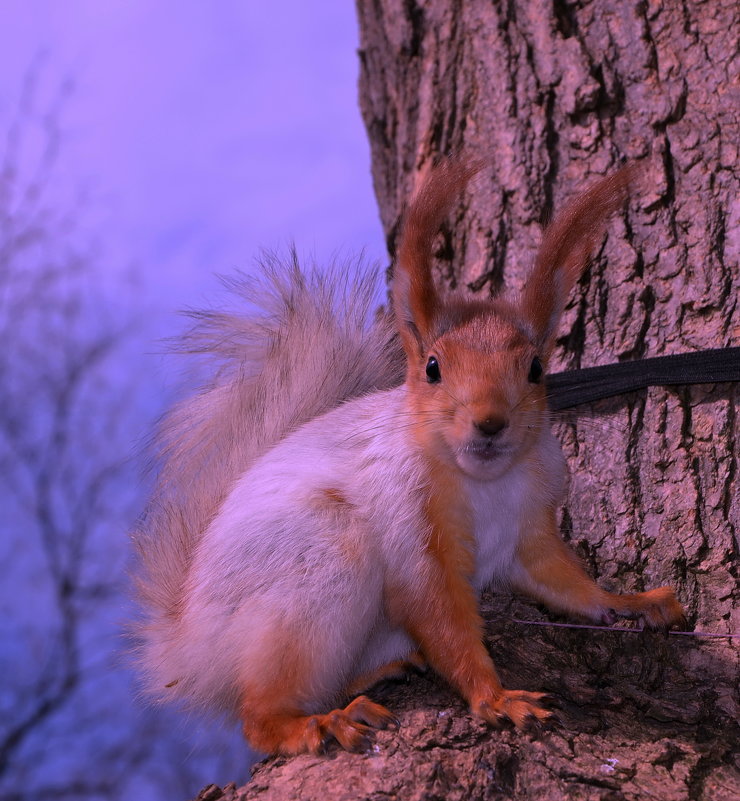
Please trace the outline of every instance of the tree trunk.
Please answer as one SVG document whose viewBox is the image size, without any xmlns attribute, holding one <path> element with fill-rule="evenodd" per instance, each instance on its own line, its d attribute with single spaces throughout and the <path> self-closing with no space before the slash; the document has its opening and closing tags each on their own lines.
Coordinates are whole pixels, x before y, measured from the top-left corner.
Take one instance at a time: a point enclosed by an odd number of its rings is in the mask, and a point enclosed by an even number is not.
<svg viewBox="0 0 740 801">
<path fill-rule="evenodd" d="M 731 62 L 739 23 L 735 0 L 664 2 L 498 0 L 358 0 L 361 34 L 361 104 L 372 147 L 374 183 L 391 254 L 404 205 L 423 170 L 440 154 L 463 151 L 488 161 L 438 241 L 439 279 L 483 294 L 521 285 L 548 217 L 569 197 L 626 158 L 646 160 L 647 188 L 611 226 L 606 243 L 574 293 L 564 319 L 552 370 L 740 344 L 738 144 L 740 140 L 736 65 Z M 732 753 L 737 741 L 738 640 L 541 628 L 513 622 L 512 618 L 545 619 L 540 609 L 504 596 L 486 599 L 490 648 L 508 686 L 551 692 L 562 706 L 563 725 L 539 736 L 493 731 L 469 716 L 462 702 L 431 676 L 373 694 L 401 715 L 400 733 L 382 733 L 372 754 L 273 760 L 259 767 L 250 786 L 227 789 L 225 798 L 378 799 L 727 799 L 740 797 L 740 783 Z M 570 489 L 562 513 L 562 530 L 603 586 L 628 592 L 672 584 L 687 610 L 692 627 L 705 632 L 738 632 L 737 389 L 735 385 L 653 388 L 582 408 L 554 422 L 570 464 Z"/>
</svg>

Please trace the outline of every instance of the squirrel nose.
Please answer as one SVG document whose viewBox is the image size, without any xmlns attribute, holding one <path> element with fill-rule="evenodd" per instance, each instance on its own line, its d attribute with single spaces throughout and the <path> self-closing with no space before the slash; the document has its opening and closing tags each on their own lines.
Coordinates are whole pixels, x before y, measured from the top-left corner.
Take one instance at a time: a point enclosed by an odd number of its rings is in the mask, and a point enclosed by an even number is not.
<svg viewBox="0 0 740 801">
<path fill-rule="evenodd" d="M 475 423 L 475 427 L 482 435 L 489 437 L 493 437 L 506 428 L 507 422 L 504 418 L 496 416 L 489 416 L 483 420 Z"/>
</svg>

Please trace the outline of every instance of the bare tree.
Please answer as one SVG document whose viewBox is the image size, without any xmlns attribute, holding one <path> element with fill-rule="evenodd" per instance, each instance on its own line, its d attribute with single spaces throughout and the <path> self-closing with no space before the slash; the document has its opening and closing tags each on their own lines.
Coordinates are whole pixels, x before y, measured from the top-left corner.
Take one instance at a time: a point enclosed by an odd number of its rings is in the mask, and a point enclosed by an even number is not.
<svg viewBox="0 0 740 801">
<path fill-rule="evenodd" d="M 126 536 L 143 496 L 134 453 L 138 436 L 151 422 L 142 418 L 140 366 L 132 361 L 131 309 L 113 302 L 99 279 L 100 252 L 79 224 L 88 200 L 79 198 L 68 208 L 57 186 L 60 146 L 60 114 L 71 89 L 68 83 L 57 85 L 51 101 L 40 101 L 39 81 L 51 79 L 42 58 L 29 69 L 20 102 L 0 144 L 0 501 L 2 532 L 0 543 L 2 649 L 0 653 L 0 795 L 4 799 L 51 798 L 59 799 L 182 798 L 196 787 L 202 770 L 221 775 L 230 752 L 222 736 L 198 751 L 170 716 L 154 715 L 136 701 L 136 689 L 126 664 L 121 622 L 126 615 L 128 541 Z"/>
<path fill-rule="evenodd" d="M 102 666 L 95 663 L 101 620 L 118 588 L 124 550 L 110 546 L 132 500 L 121 489 L 126 464 L 122 437 L 127 422 L 112 394 L 116 380 L 112 359 L 123 333 L 114 323 L 93 312 L 101 307 L 92 284 L 92 254 L 76 239 L 73 215 L 61 213 L 47 196 L 53 186 L 60 139 L 57 102 L 41 113 L 35 106 L 41 62 L 29 70 L 18 111 L 7 127 L 0 170 L 0 332 L 4 346 L 0 352 L 0 468 L 4 492 L 4 573 L 9 577 L 2 596 L 7 611 L 7 646 L 3 651 L 4 705 L 0 734 L 0 786 L 4 797 L 23 797 L 42 788 L 58 796 L 107 796 L 116 774 L 99 772 L 71 775 L 48 760 L 67 724 L 82 728 L 82 720 L 69 718 L 69 707 L 78 704 L 82 713 L 87 682 Z M 69 87 L 63 84 L 55 97 L 62 104 Z"/>
</svg>

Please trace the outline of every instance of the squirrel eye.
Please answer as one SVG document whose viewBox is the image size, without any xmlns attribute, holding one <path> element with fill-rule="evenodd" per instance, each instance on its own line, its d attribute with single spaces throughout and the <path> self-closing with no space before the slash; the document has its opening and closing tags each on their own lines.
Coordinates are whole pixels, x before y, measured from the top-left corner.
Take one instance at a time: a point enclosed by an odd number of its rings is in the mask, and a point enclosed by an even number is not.
<svg viewBox="0 0 740 801">
<path fill-rule="evenodd" d="M 531 383 L 539 383 L 543 373 L 543 368 L 540 360 L 536 355 L 532 361 L 528 377 L 528 381 Z"/>
<path fill-rule="evenodd" d="M 434 356 L 430 356 L 426 366 L 426 371 L 427 381 L 430 383 L 438 383 L 441 379 L 441 374 L 438 362 Z"/>
</svg>

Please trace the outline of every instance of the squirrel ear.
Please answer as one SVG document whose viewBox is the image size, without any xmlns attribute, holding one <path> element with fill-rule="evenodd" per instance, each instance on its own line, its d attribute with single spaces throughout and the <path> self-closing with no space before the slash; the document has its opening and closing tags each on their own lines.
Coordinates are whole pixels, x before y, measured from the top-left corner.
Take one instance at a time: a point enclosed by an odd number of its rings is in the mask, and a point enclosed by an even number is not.
<svg viewBox="0 0 740 801">
<path fill-rule="evenodd" d="M 405 214 L 395 263 L 392 290 L 393 306 L 404 346 L 409 356 L 419 353 L 425 340 L 429 339 L 439 310 L 440 302 L 431 273 L 432 244 L 441 224 L 452 205 L 470 179 L 482 167 L 481 163 L 470 163 L 458 158 L 449 158 L 432 169 L 413 198 Z"/>
<path fill-rule="evenodd" d="M 622 206 L 628 195 L 628 190 L 638 171 L 637 165 L 630 164 L 596 183 L 566 206 L 545 229 L 533 270 L 522 293 L 521 305 L 524 316 L 533 326 L 540 355 L 546 358 L 553 346 L 557 326 L 572 288 L 585 270 L 593 250 L 603 234 L 609 217 Z"/>
<path fill-rule="evenodd" d="M 408 271 L 399 269 L 396 262 L 392 283 L 392 303 L 398 329 L 401 336 L 404 349 L 409 357 L 421 354 L 424 348 L 423 341 L 428 338 L 433 322 L 438 303 L 438 299 L 435 288 L 431 286 L 431 297 L 424 297 L 427 293 L 422 289 L 411 286 L 411 278 Z"/>
</svg>

